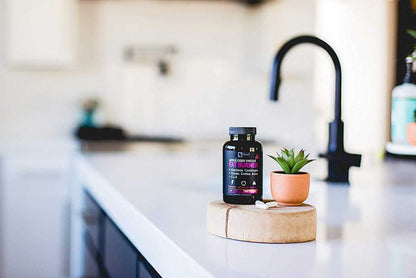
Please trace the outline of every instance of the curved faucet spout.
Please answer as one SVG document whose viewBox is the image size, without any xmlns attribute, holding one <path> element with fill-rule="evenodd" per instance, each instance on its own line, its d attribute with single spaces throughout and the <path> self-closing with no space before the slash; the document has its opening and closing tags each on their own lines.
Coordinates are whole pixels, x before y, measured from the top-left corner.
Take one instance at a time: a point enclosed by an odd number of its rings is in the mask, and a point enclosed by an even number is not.
<svg viewBox="0 0 416 278">
<path fill-rule="evenodd" d="M 273 66 L 271 87 L 270 96 L 270 100 L 278 101 L 279 89 L 281 81 L 281 67 L 282 61 L 287 52 L 293 47 L 299 44 L 306 43 L 310 43 L 318 46 L 324 49 L 330 56 L 334 64 L 335 70 L 335 120 L 341 120 L 341 78 L 342 74 L 341 71 L 341 67 L 339 59 L 336 53 L 331 46 L 324 41 L 314 36 L 305 35 L 294 38 L 286 42 L 280 49 L 277 53 L 274 60 Z"/>
<path fill-rule="evenodd" d="M 337 182 L 348 182 L 349 178 L 349 168 L 352 166 L 360 166 L 361 160 L 361 155 L 347 153 L 344 149 L 344 125 L 342 121 L 341 110 L 342 106 L 341 99 L 341 79 L 342 75 L 340 62 L 338 57 L 332 47 L 322 40 L 314 36 L 305 35 L 296 37 L 290 40 L 283 45 L 277 53 L 274 60 L 271 84 L 270 99 L 274 101 L 278 100 L 279 89 L 281 81 L 281 67 L 282 61 L 287 52 L 293 47 L 302 43 L 310 43 L 318 46 L 324 49 L 330 56 L 334 64 L 335 70 L 335 118 L 329 125 L 329 132 L 328 149 L 326 153 L 319 156 L 328 159 L 328 181 Z"/>
</svg>

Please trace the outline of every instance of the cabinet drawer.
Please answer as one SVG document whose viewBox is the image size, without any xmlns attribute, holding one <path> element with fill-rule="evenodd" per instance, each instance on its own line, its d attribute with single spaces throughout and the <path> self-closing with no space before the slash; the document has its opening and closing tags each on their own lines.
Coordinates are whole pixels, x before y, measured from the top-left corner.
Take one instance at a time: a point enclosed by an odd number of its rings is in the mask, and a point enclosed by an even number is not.
<svg viewBox="0 0 416 278">
<path fill-rule="evenodd" d="M 84 241 L 82 249 L 82 277 L 85 278 L 100 277 L 100 268 L 97 259 L 98 254 L 96 250 L 92 245 L 91 238 L 87 232 L 85 232 L 84 235 Z"/>
<path fill-rule="evenodd" d="M 86 230 L 89 234 L 92 242 L 94 246 L 98 249 L 101 245 L 100 244 L 100 238 L 102 238 L 102 235 L 100 235 L 100 225 L 102 225 L 104 218 L 104 214 L 98 205 L 91 197 L 88 192 L 85 191 L 83 204 L 82 217 Z"/>
<path fill-rule="evenodd" d="M 104 266 L 106 270 L 110 277 L 136 278 L 136 266 L 138 255 L 136 250 L 109 218 L 106 217 L 104 221 L 105 238 L 104 243 Z"/>
</svg>

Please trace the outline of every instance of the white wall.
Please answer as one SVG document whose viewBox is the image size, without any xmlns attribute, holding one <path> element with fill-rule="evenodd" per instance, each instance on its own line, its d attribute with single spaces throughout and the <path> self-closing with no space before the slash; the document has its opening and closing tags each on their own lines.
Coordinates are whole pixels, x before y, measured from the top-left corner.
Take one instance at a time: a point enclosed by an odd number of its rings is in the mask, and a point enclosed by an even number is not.
<svg viewBox="0 0 416 278">
<path fill-rule="evenodd" d="M 397 6 L 397 0 L 370 0 L 366 1 L 356 0 L 337 1 L 331 0 L 317 0 L 316 33 L 334 47 L 341 60 L 343 72 L 343 117 L 345 124 L 345 143 L 349 151 L 354 151 L 377 154 L 384 152 L 384 145 L 388 138 L 390 94 L 394 83 L 396 10 Z M 333 119 L 334 85 L 333 77 L 334 73 L 332 63 L 325 52 L 317 60 L 315 71 L 316 72 L 315 87 L 317 105 L 319 136 L 326 137 L 328 126 L 320 124 Z"/>
<path fill-rule="evenodd" d="M 80 1 L 80 19 L 79 62 L 77 68 L 61 71 L 36 71 L 7 69 L 0 74 L 0 133 L 2 138 L 14 138 L 39 140 L 64 139 L 70 135 L 78 118 L 77 107 L 81 98 L 91 95 L 102 96 L 107 120 L 125 126 L 132 133 L 165 134 L 198 138 L 225 138 L 229 125 L 257 125 L 262 136 L 296 145 L 311 145 L 313 138 L 313 114 L 311 82 L 312 60 L 310 46 L 299 47 L 287 56 L 284 66 L 284 80 L 280 102 L 274 103 L 268 102 L 269 74 L 274 53 L 283 42 L 293 36 L 314 31 L 314 2 L 307 0 L 280 0 L 252 9 L 234 2 L 195 1 Z M 179 51 L 172 61 L 172 74 L 165 78 L 157 74 L 157 68 L 151 64 L 130 64 L 122 61 L 122 51 L 128 45 L 174 44 Z"/>
</svg>

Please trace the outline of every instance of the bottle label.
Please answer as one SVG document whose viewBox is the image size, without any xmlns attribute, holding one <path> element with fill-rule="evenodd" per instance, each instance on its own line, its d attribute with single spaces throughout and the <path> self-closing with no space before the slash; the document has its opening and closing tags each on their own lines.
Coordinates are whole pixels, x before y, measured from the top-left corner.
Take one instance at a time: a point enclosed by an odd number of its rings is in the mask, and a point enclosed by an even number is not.
<svg viewBox="0 0 416 278">
<path fill-rule="evenodd" d="M 240 151 L 226 150 L 224 156 L 224 165 L 225 175 L 224 179 L 226 191 L 225 194 L 229 195 L 238 196 L 254 195 L 259 193 L 259 190 L 262 186 L 262 167 L 261 163 L 262 159 L 262 152 L 250 147 L 248 152 Z"/>
</svg>

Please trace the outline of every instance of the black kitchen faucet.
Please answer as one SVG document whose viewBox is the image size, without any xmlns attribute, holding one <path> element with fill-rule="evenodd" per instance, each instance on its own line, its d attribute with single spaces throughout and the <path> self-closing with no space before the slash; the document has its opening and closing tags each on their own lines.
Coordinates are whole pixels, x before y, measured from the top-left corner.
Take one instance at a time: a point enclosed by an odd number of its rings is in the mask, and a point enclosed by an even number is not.
<svg viewBox="0 0 416 278">
<path fill-rule="evenodd" d="M 324 41 L 314 36 L 298 36 L 286 42 L 277 53 L 274 60 L 271 84 L 270 99 L 273 101 L 277 101 L 281 79 L 281 73 L 280 75 L 282 61 L 286 53 L 293 47 L 302 43 L 311 43 L 325 49 L 330 56 L 334 64 L 335 68 L 335 118 L 329 125 L 329 139 L 327 152 L 318 156 L 328 159 L 328 174 L 327 181 L 334 182 L 349 182 L 349 168 L 352 166 L 360 167 L 361 161 L 361 155 L 357 154 L 351 154 L 344 151 L 344 124 L 341 117 L 341 74 L 341 67 L 339 59 L 334 50 Z"/>
</svg>

